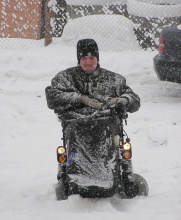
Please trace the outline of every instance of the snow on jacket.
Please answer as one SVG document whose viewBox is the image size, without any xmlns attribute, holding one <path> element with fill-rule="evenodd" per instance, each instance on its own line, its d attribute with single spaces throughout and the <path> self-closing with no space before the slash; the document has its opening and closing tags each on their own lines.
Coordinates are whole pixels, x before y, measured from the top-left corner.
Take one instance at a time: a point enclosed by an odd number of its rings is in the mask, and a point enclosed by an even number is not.
<svg viewBox="0 0 181 220">
<path fill-rule="evenodd" d="M 52 80 L 51 86 L 49 86 L 45 89 L 48 107 L 51 109 L 54 109 L 55 113 L 59 113 L 63 119 L 71 119 L 82 118 L 95 112 L 96 110 L 90 108 L 83 105 L 80 100 L 81 94 L 97 100 L 105 104 L 106 105 L 112 98 L 117 97 L 123 97 L 127 98 L 129 102 L 127 106 L 127 112 L 134 112 L 138 110 L 140 106 L 140 100 L 138 96 L 133 91 L 130 87 L 126 85 L 126 79 L 122 76 L 118 74 L 102 68 L 98 64 L 98 68 L 94 72 L 90 74 L 84 73 L 80 66 L 72 67 L 58 73 Z"/>
</svg>

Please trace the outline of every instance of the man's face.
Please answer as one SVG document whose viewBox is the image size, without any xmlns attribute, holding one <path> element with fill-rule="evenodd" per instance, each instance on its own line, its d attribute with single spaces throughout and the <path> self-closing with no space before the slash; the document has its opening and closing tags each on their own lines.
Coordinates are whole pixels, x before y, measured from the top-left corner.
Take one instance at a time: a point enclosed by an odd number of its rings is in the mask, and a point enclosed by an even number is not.
<svg viewBox="0 0 181 220">
<path fill-rule="evenodd" d="M 83 69 L 85 73 L 90 73 L 94 72 L 97 66 L 97 64 L 98 62 L 96 57 L 94 56 L 83 56 L 85 57 L 81 57 L 80 61 L 80 65 L 82 69 Z"/>
</svg>

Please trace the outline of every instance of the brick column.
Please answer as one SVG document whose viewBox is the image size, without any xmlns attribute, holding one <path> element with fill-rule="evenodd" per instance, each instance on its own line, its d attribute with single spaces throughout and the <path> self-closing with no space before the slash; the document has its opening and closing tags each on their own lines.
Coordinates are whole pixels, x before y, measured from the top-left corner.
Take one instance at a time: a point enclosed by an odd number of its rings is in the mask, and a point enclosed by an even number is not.
<svg viewBox="0 0 181 220">
<path fill-rule="evenodd" d="M 3 38 L 19 38 L 36 39 L 40 39 L 41 35 L 41 24 L 42 0 L 1 0 L 0 3 L 0 37 Z"/>
</svg>

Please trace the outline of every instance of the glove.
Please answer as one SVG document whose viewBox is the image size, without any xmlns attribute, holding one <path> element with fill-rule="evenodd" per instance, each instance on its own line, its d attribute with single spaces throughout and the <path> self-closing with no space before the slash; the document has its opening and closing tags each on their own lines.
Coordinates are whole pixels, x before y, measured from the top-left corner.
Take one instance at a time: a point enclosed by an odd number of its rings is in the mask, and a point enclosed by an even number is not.
<svg viewBox="0 0 181 220">
<path fill-rule="evenodd" d="M 103 106 L 103 103 L 100 102 L 94 99 L 92 99 L 87 96 L 82 95 L 80 99 L 81 103 L 82 103 L 87 106 L 97 110 L 101 110 Z"/>
<path fill-rule="evenodd" d="M 126 106 L 128 103 L 128 99 L 123 97 L 119 97 L 121 98 L 113 98 L 109 101 L 108 106 L 112 106 L 115 105 L 115 106 L 119 104 L 124 105 L 122 106 Z"/>
</svg>

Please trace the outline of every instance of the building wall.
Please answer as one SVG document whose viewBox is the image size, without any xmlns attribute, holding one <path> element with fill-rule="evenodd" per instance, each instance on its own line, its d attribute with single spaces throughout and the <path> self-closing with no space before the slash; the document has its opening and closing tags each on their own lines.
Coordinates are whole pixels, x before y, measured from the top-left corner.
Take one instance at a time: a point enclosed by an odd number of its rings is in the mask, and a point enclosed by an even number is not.
<svg viewBox="0 0 181 220">
<path fill-rule="evenodd" d="M 19 38 L 36 39 L 40 39 L 41 35 L 41 30 L 42 4 L 42 0 L 1 0 L 0 3 L 0 38 Z"/>
</svg>

